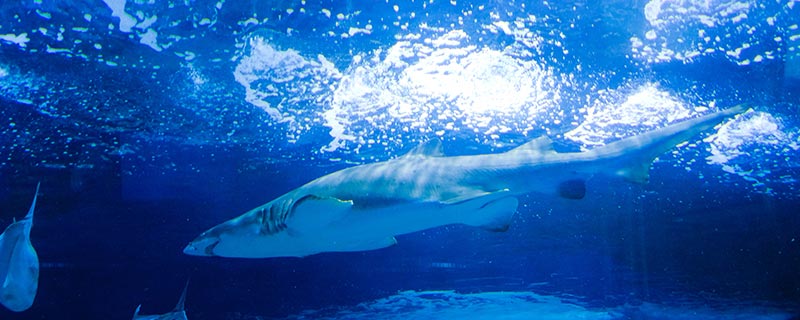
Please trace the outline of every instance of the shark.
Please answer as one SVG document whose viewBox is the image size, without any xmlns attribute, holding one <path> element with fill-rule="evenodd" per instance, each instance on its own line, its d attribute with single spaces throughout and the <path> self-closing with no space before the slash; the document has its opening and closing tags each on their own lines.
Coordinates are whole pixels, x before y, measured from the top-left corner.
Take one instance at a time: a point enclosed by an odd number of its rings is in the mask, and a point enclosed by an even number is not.
<svg viewBox="0 0 800 320">
<path fill-rule="evenodd" d="M 579 200 L 586 195 L 586 180 L 602 175 L 643 184 L 649 180 L 649 168 L 658 156 L 699 134 L 746 110 L 746 106 L 740 105 L 680 122 L 581 152 L 556 152 L 550 137 L 542 136 L 503 153 L 453 156 L 443 156 L 441 142 L 434 140 L 421 144 L 405 155 L 386 161 L 349 167 L 320 177 L 246 213 L 215 226 L 200 234 L 183 249 L 187 255 L 247 258 L 302 257 L 325 252 L 349 252 L 373 250 L 388 247 L 397 243 L 396 236 L 451 224 L 463 224 L 493 231 L 507 231 L 518 206 L 518 195 L 535 194 Z"/>
<path fill-rule="evenodd" d="M 32 306 L 38 289 L 39 265 L 38 255 L 32 245 L 30 235 L 39 188 L 38 183 L 31 205 L 26 216 L 18 221 L 15 219 L 0 236 L 0 304 L 15 312 L 23 312 Z"/>
<path fill-rule="evenodd" d="M 178 302 L 173 310 L 167 313 L 156 315 L 143 315 L 139 314 L 141 309 L 141 304 L 136 307 L 132 320 L 188 320 L 187 316 L 185 312 L 185 302 L 186 294 L 188 287 L 189 281 L 187 281 Z"/>
</svg>

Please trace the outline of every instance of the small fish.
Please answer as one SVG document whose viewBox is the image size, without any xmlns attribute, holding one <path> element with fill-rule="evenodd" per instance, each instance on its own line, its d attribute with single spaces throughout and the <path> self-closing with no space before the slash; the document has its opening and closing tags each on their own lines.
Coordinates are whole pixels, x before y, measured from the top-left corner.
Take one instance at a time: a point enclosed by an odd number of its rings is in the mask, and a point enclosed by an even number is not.
<svg viewBox="0 0 800 320">
<path fill-rule="evenodd" d="M 39 262 L 37 254 L 30 241 L 30 232 L 33 222 L 34 211 L 39 190 L 39 184 L 37 184 L 36 192 L 27 215 L 19 221 L 14 220 L 0 236 L 0 283 L 0 303 L 14 312 L 21 312 L 30 308 L 34 301 L 38 288 Z"/>
<path fill-rule="evenodd" d="M 188 287 L 189 281 L 187 281 L 181 296 L 175 308 L 171 311 L 167 313 L 159 315 L 139 315 L 141 305 L 137 306 L 134 314 L 132 319 L 135 320 L 188 320 L 184 307 L 186 294 Z"/>
</svg>

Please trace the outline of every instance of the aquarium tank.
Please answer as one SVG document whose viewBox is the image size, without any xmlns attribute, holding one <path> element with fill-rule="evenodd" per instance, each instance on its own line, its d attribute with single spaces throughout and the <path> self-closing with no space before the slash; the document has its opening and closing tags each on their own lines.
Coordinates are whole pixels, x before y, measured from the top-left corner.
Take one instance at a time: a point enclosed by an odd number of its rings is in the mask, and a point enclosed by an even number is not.
<svg viewBox="0 0 800 320">
<path fill-rule="evenodd" d="M 299 319 L 800 319 L 800 3 L 796 0 L 588 0 L 584 1 L 346 0 L 21 0 L 0 2 L 0 231 L 0 319 L 201 319 L 224 320 Z"/>
</svg>

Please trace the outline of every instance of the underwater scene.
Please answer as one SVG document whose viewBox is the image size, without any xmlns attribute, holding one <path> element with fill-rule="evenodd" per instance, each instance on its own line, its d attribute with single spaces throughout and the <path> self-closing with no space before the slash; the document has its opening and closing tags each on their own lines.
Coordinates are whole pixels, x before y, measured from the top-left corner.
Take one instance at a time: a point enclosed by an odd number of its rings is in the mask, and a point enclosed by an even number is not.
<svg viewBox="0 0 800 320">
<path fill-rule="evenodd" d="M 404 1 L 270 0 L 22 0 L 0 2 L 0 252 L 0 319 L 724 319 L 800 319 L 800 0 L 658 0 L 518 1 L 408 0 Z"/>
</svg>

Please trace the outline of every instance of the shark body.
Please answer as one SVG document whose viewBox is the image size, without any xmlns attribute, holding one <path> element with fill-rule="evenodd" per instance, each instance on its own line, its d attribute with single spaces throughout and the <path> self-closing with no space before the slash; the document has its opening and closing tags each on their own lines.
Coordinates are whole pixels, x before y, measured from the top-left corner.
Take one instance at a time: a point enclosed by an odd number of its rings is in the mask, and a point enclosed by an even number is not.
<svg viewBox="0 0 800 320">
<path fill-rule="evenodd" d="M 33 304 L 38 288 L 39 264 L 38 256 L 31 243 L 30 236 L 36 202 L 39 191 L 39 184 L 28 212 L 25 218 L 12 222 L 0 236 L 0 303 L 12 311 L 19 312 L 26 310 Z"/>
<path fill-rule="evenodd" d="M 255 258 L 278 257 L 301 257 L 323 252 L 365 251 L 387 247 L 396 243 L 394 236 L 423 230 L 439 226 L 459 223 L 499 231 L 507 230 L 518 203 L 516 196 L 530 192 L 580 200 L 585 194 L 585 180 L 597 175 L 620 177 L 636 183 L 646 183 L 650 166 L 656 157 L 698 134 L 745 110 L 744 106 L 737 106 L 628 138 L 585 152 L 559 153 L 553 150 L 550 138 L 540 137 L 505 153 L 446 157 L 442 155 L 438 142 L 423 144 L 402 157 L 387 161 L 347 168 L 316 179 L 242 215 L 207 230 L 185 247 L 184 253 L 192 255 Z"/>
</svg>

